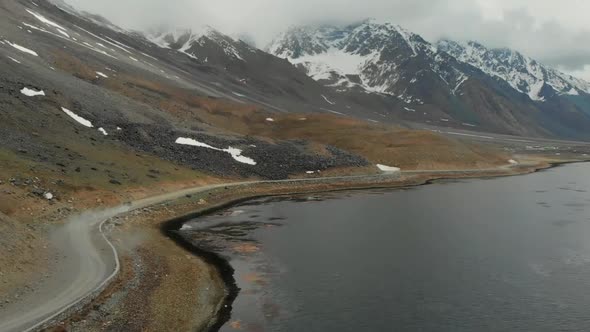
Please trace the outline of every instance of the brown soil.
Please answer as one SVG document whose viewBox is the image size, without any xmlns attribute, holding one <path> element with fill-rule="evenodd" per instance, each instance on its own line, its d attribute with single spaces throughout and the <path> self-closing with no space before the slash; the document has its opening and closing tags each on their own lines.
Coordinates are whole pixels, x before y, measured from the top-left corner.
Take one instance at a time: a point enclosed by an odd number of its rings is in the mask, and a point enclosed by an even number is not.
<svg viewBox="0 0 590 332">
<path fill-rule="evenodd" d="M 191 187 L 215 183 L 222 180 L 152 157 L 138 155 L 113 147 L 109 148 L 101 146 L 86 147 L 78 146 L 76 142 L 64 143 L 70 150 L 78 152 L 84 156 L 84 163 L 80 172 L 69 171 L 64 173 L 59 166 L 34 162 L 22 156 L 0 148 L 0 247 L 5 249 L 0 257 L 0 298 L 4 299 L 16 296 L 44 277 L 50 263 L 51 243 L 47 243 L 48 233 L 54 225 L 65 222 L 69 216 L 90 209 L 115 206 L 124 202 Z M 129 179 L 135 179 L 122 185 L 109 184 L 109 177 L 102 171 L 108 169 L 111 174 L 127 174 Z M 32 193 L 36 187 L 52 193 L 55 197 L 52 201 Z M 155 179 L 147 176 L 152 168 L 159 171 L 159 178 Z M 71 164 L 68 168 L 76 168 L 78 164 Z M 10 181 L 14 178 L 19 179 L 15 184 Z M 98 171 L 90 170 L 94 166 Z"/>
</svg>

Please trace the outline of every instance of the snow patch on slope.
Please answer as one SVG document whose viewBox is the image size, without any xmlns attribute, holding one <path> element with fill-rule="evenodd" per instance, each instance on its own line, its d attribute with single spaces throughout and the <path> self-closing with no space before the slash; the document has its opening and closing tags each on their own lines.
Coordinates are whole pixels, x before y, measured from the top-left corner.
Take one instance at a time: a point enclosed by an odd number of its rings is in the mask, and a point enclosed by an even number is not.
<svg viewBox="0 0 590 332">
<path fill-rule="evenodd" d="M 24 95 L 29 96 L 27 97 L 41 96 L 45 96 L 45 95 L 44 91 L 41 90 L 39 91 L 25 87 L 20 92 Z"/>
<path fill-rule="evenodd" d="M 62 30 L 67 31 L 67 29 L 56 23 L 50 20 L 39 14 L 28 9 L 26 9 L 26 11 L 40 21 L 45 24 Z"/>
<path fill-rule="evenodd" d="M 322 95 L 321 95 L 324 100 L 331 105 L 335 105 L 335 102 L 330 101 L 326 96 Z"/>
<path fill-rule="evenodd" d="M 14 48 L 20 51 L 34 56 L 38 56 L 38 54 L 34 51 L 19 45 L 15 43 L 13 43 L 7 40 L 4 40 L 5 42 Z"/>
<path fill-rule="evenodd" d="M 457 84 L 451 91 L 453 95 L 456 95 L 457 92 L 463 83 L 464 83 L 470 78 L 463 74 L 461 74 Z"/>
<path fill-rule="evenodd" d="M 542 96 L 540 96 L 541 91 L 545 83 L 544 81 L 539 81 L 534 83 L 530 86 L 529 94 L 528 92 L 528 94 L 532 101 L 545 101 L 545 98 Z"/>
<path fill-rule="evenodd" d="M 93 127 L 92 123 L 88 120 L 63 107 L 62 106 L 61 110 L 77 122 L 82 125 L 86 127 L 91 128 Z"/>
<path fill-rule="evenodd" d="M 315 80 L 328 80 L 336 76 L 341 79 L 332 86 L 344 86 L 348 87 L 357 86 L 359 85 L 349 80 L 346 76 L 359 76 L 361 79 L 361 87 L 368 91 L 382 93 L 386 93 L 388 85 L 374 85 L 368 84 L 368 78 L 364 76 L 363 69 L 375 63 L 379 58 L 381 52 L 374 52 L 367 55 L 363 55 L 356 53 L 351 53 L 335 48 L 330 48 L 327 52 L 313 55 L 307 55 L 296 58 L 287 58 L 293 65 L 303 65 L 307 70 L 308 76 Z"/>
<path fill-rule="evenodd" d="M 217 148 L 205 143 L 189 138 L 180 137 L 176 140 L 176 144 L 193 146 L 205 148 L 223 152 L 230 154 L 234 160 L 238 161 L 238 162 L 250 165 L 254 165 L 258 164 L 252 159 L 242 155 L 242 150 L 235 148 L 230 147 L 223 149 Z"/>
<path fill-rule="evenodd" d="M 382 171 L 384 172 L 391 173 L 396 172 L 400 172 L 401 170 L 400 168 L 388 166 L 380 164 L 375 165 Z"/>
</svg>

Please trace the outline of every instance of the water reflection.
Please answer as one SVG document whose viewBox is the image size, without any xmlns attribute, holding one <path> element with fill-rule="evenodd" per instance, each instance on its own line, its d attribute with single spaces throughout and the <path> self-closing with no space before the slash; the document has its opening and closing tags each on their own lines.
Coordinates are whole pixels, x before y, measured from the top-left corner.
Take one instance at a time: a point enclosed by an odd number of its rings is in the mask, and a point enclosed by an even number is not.
<svg viewBox="0 0 590 332">
<path fill-rule="evenodd" d="M 184 231 L 195 243 L 225 255 L 236 271 L 235 278 L 241 290 L 235 302 L 231 320 L 223 327 L 224 331 L 590 331 L 590 277 L 590 216 L 587 208 L 590 203 L 590 165 L 578 164 L 526 176 L 495 179 L 451 181 L 407 190 L 384 190 L 323 195 L 309 195 L 256 200 L 186 224 Z"/>
</svg>

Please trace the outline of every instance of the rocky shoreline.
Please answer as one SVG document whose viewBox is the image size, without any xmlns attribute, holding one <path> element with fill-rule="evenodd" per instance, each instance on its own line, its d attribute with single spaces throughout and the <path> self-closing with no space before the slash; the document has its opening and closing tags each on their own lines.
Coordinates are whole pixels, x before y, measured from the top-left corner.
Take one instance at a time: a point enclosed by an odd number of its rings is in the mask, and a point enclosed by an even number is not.
<svg viewBox="0 0 590 332">
<path fill-rule="evenodd" d="M 277 181 L 256 181 L 204 186 L 195 182 L 191 188 L 182 190 L 174 189 L 169 193 L 137 201 L 137 209 L 115 216 L 105 224 L 110 232 L 109 237 L 116 247 L 121 259 L 121 271 L 102 293 L 84 300 L 87 305 L 78 307 L 73 315 L 56 325 L 58 331 L 65 327 L 68 331 L 98 331 L 106 328 L 124 328 L 128 330 L 159 330 L 173 328 L 177 330 L 214 330 L 223 324 L 231 312 L 231 303 L 237 292 L 233 278 L 233 269 L 222 257 L 194 246 L 176 232 L 186 221 L 254 198 L 297 194 L 406 187 L 427 184 L 438 179 L 448 179 L 518 175 L 560 165 L 568 161 L 521 159 L 521 165 L 491 169 L 476 169 L 429 171 L 407 171 L 397 175 L 361 175 L 344 177 L 294 179 Z"/>
<path fill-rule="evenodd" d="M 456 171 L 455 173 L 439 174 L 435 171 L 430 174 L 411 175 L 408 179 L 405 176 L 393 181 L 378 183 L 359 182 L 355 183 L 341 183 L 333 187 L 318 188 L 314 187 L 301 187 L 275 190 L 267 188 L 261 192 L 243 196 L 237 194 L 220 201 L 214 205 L 191 212 L 185 215 L 168 220 L 162 224 L 160 229 L 163 235 L 173 240 L 176 244 L 214 266 L 225 286 L 225 298 L 218 308 L 217 314 L 213 317 L 206 331 L 216 331 L 230 320 L 232 304 L 238 295 L 239 289 L 234 278 L 234 270 L 228 261 L 216 253 L 199 247 L 179 231 L 184 223 L 202 216 L 218 212 L 251 200 L 267 197 L 285 196 L 297 194 L 311 194 L 374 189 L 395 189 L 426 185 L 442 180 L 466 178 L 478 178 L 521 175 L 536 172 L 571 163 L 570 161 L 564 162 L 554 162 L 536 165 L 526 165 L 506 170 L 500 173 L 490 172 L 466 172 Z"/>
</svg>

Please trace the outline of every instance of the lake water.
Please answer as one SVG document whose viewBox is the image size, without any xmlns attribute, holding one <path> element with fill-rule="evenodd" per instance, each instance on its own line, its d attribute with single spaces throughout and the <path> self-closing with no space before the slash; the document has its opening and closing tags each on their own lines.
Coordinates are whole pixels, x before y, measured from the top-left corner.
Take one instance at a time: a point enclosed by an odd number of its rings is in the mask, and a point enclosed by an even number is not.
<svg viewBox="0 0 590 332">
<path fill-rule="evenodd" d="M 590 164 L 575 164 L 524 176 L 444 182 L 405 190 L 372 191 L 274 199 L 257 200 L 188 223 L 184 228 L 197 244 L 225 256 L 236 270 L 235 279 L 241 290 L 234 304 L 231 319 L 222 327 L 222 331 L 433 331 L 590 331 Z"/>
</svg>

